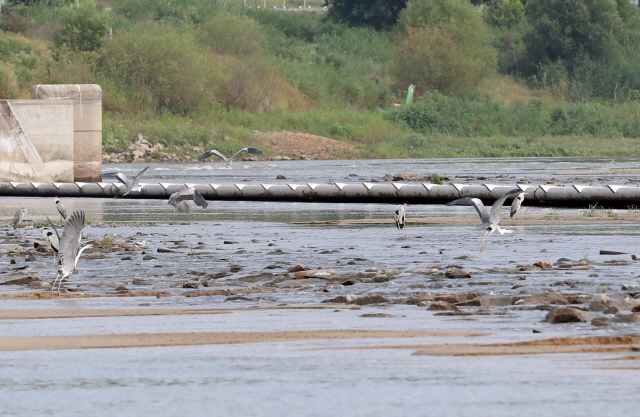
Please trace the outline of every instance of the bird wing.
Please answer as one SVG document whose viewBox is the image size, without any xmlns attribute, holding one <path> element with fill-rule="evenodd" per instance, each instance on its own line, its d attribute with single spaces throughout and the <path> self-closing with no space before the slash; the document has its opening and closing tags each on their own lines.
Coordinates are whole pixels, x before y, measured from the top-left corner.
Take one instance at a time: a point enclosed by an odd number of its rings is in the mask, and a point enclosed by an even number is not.
<svg viewBox="0 0 640 417">
<path fill-rule="evenodd" d="M 485 207 L 483 203 L 480 199 L 467 197 L 468 198 L 463 198 L 452 201 L 446 204 L 447 206 L 458 205 L 469 206 L 473 206 L 476 210 L 482 221 L 485 222 L 487 221 L 486 216 L 486 211 Z"/>
<path fill-rule="evenodd" d="M 239 154 L 243 152 L 248 152 L 249 148 L 245 147 L 236 152 L 230 159 L 229 157 L 229 161 L 231 161 Z"/>
<path fill-rule="evenodd" d="M 140 171 L 136 176 L 133 181 L 132 186 L 134 187 L 138 185 L 140 180 L 143 175 L 150 167 L 151 166 L 147 166 L 147 167 Z"/>
<path fill-rule="evenodd" d="M 59 242 L 61 238 L 57 228 L 55 226 L 49 218 L 45 214 L 45 216 L 49 222 L 49 223 L 53 229 L 55 233 L 58 242 Z"/>
<path fill-rule="evenodd" d="M 215 155 L 222 159 L 225 163 L 229 161 L 228 160 L 223 154 L 218 151 L 214 149 L 211 150 L 206 152 L 201 155 L 198 159 L 199 161 L 203 161 L 212 155 Z"/>
<path fill-rule="evenodd" d="M 13 229 L 16 230 L 22 221 L 24 217 L 24 212 L 22 208 L 18 210 L 17 210 L 15 214 L 14 213 L 13 224 Z"/>
<path fill-rule="evenodd" d="M 105 173 L 101 174 L 102 178 L 114 178 L 118 180 L 120 182 L 128 187 L 131 182 L 126 175 L 123 174 L 118 172 L 113 172 L 109 173 Z"/>
<path fill-rule="evenodd" d="M 261 150 L 254 148 L 249 148 L 251 147 L 247 148 L 247 153 L 258 155 L 261 155 L 263 152 Z"/>
<path fill-rule="evenodd" d="M 125 196 L 129 193 L 135 188 L 139 185 L 139 182 L 144 173 L 151 167 L 149 166 L 145 168 L 137 174 L 133 181 L 131 181 L 129 185 L 128 184 L 126 190 L 123 196 Z"/>
<path fill-rule="evenodd" d="M 179 213 L 191 214 L 192 212 L 191 206 L 186 202 L 188 201 L 179 201 L 174 203 L 174 210 Z"/>
<path fill-rule="evenodd" d="M 514 194 L 520 193 L 522 191 L 519 189 L 513 189 L 503 195 L 499 198 L 493 203 L 489 217 L 489 224 L 498 223 L 499 225 L 500 217 L 500 210 L 504 203 L 508 197 Z"/>
<path fill-rule="evenodd" d="M 207 208 L 208 204 L 202 195 L 194 188 L 190 187 L 179 192 L 176 194 L 175 192 L 170 198 L 170 204 L 174 204 L 177 202 L 187 200 L 194 200 L 195 204 L 205 209 Z"/>
<path fill-rule="evenodd" d="M 72 270 L 75 269 L 75 261 L 79 246 L 81 236 L 85 221 L 85 214 L 82 209 L 71 214 L 65 225 L 61 239 L 59 248 L 60 264 L 68 270 Z"/>
</svg>

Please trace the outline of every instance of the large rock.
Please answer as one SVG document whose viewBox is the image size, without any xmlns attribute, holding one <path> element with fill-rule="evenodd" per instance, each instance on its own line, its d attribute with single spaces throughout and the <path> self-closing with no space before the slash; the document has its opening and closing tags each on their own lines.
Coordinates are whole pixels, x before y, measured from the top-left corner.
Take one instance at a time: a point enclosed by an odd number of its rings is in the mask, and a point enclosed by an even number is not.
<svg viewBox="0 0 640 417">
<path fill-rule="evenodd" d="M 448 268 L 445 274 L 446 279 L 447 278 L 471 278 L 471 275 L 469 271 L 462 270 L 457 268 Z"/>
<path fill-rule="evenodd" d="M 551 310 L 547 315 L 544 321 L 548 323 L 555 324 L 577 322 L 587 322 L 593 318 L 593 314 L 582 310 L 570 307 L 556 307 Z"/>
<path fill-rule="evenodd" d="M 589 306 L 589 311 L 603 312 L 613 305 L 612 300 L 607 296 L 603 294 L 599 294 L 594 296 L 593 300 Z"/>
<path fill-rule="evenodd" d="M 427 309 L 427 310 L 434 311 L 453 311 L 458 310 L 458 308 L 452 304 L 445 301 L 432 301 Z"/>
<path fill-rule="evenodd" d="M 384 295 L 369 295 L 358 297 L 351 295 L 347 295 L 343 296 L 339 296 L 332 299 L 328 299 L 323 301 L 323 303 L 349 304 L 364 305 L 384 303 L 387 303 L 391 301 Z"/>
</svg>

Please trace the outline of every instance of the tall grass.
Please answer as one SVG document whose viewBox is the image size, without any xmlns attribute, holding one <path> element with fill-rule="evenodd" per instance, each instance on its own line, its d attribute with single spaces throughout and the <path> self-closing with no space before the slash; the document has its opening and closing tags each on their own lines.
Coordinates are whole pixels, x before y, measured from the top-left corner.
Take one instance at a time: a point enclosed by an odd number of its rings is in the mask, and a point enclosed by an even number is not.
<svg viewBox="0 0 640 417">
<path fill-rule="evenodd" d="M 432 91 L 424 95 L 416 104 L 388 113 L 386 118 L 398 125 L 406 126 L 417 132 L 448 134 L 465 137 L 516 136 L 538 137 L 546 135 L 553 136 L 578 136 L 585 135 L 597 137 L 627 137 L 636 138 L 640 137 L 640 102 L 629 102 L 618 104 L 607 102 L 594 102 L 560 103 L 547 108 L 542 101 L 534 101 L 527 104 L 516 103 L 510 106 L 504 105 L 486 97 L 477 96 L 466 99 L 446 96 Z"/>
</svg>

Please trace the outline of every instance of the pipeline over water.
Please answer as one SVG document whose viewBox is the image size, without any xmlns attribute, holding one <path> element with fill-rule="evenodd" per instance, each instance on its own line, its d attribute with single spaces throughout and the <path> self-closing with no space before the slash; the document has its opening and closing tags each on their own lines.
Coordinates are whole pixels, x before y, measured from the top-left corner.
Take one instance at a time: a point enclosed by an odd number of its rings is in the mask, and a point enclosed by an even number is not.
<svg viewBox="0 0 640 417">
<path fill-rule="evenodd" d="M 519 184 L 515 185 L 469 184 L 453 184 L 443 185 L 428 183 L 373 183 L 364 183 L 304 184 L 205 184 L 175 183 L 142 184 L 142 191 L 129 193 L 125 198 L 167 199 L 173 193 L 189 187 L 194 187 L 208 200 L 284 201 L 297 202 L 376 203 L 442 204 L 461 197 L 473 197 L 482 199 L 485 203 L 493 201 L 508 191 L 517 187 L 529 194 L 525 197 L 528 205 L 567 207 L 587 207 L 596 203 L 602 207 L 625 208 L 640 204 L 640 187 L 635 187 L 616 185 L 596 186 L 586 185 L 571 185 L 567 186 Z M 0 196 L 100 198 L 114 198 L 124 193 L 125 185 L 117 183 L 81 183 L 18 183 L 0 183 Z"/>
</svg>

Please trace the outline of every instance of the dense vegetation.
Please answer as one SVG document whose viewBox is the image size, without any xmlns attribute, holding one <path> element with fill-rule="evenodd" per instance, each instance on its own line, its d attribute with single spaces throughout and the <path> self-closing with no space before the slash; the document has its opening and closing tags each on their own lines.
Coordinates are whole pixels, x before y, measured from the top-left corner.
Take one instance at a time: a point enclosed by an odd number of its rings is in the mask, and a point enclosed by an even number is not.
<svg viewBox="0 0 640 417">
<path fill-rule="evenodd" d="M 242 2 L 216 2 L 205 0 L 112 0 L 96 4 L 91 0 L 16 0 L 3 7 L 0 25 L 0 98 L 26 98 L 35 83 L 96 83 L 104 87 L 104 145 L 106 151 L 126 150 L 140 132 L 152 142 L 163 142 L 170 152 L 195 155 L 200 148 L 214 146 L 224 150 L 250 144 L 269 148 L 254 132 L 287 130 L 317 134 L 350 142 L 363 150 L 355 156 L 371 157 L 638 154 L 640 133 L 640 12 L 626 0 L 506 0 L 485 2 L 464 0 L 328 0 L 329 12 L 286 12 L 254 7 L 240 7 Z M 403 103 L 409 84 L 416 85 L 414 105 L 397 107 L 393 103 Z"/>
</svg>

